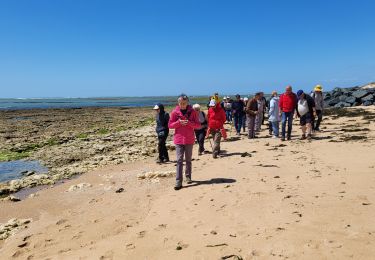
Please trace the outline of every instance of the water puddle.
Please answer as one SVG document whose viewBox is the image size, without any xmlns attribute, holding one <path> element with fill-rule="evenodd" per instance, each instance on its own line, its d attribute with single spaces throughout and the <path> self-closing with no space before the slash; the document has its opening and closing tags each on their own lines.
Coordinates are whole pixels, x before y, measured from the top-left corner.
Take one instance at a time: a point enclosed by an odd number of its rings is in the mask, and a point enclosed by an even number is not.
<svg viewBox="0 0 375 260">
<path fill-rule="evenodd" d="M 16 161 L 2 162 L 0 162 L 0 182 L 10 181 L 10 180 L 22 178 L 23 177 L 22 172 L 27 171 L 34 171 L 36 174 L 41 173 L 46 173 L 48 172 L 48 168 L 47 168 L 42 165 L 41 165 L 39 161 L 17 160 Z"/>
</svg>

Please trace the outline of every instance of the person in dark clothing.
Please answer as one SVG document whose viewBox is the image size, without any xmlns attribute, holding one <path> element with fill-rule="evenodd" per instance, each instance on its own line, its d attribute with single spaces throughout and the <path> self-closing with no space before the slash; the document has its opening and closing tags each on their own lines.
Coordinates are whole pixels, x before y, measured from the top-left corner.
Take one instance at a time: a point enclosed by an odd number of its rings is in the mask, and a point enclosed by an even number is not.
<svg viewBox="0 0 375 260">
<path fill-rule="evenodd" d="M 297 92 L 298 101 L 297 106 L 297 114 L 300 119 L 300 123 L 302 132 L 302 136 L 301 139 L 311 139 L 312 137 L 312 125 L 314 121 L 314 117 L 316 113 L 315 107 L 315 103 L 314 99 L 310 96 L 304 93 L 302 89 Z M 307 135 L 306 137 L 306 133 L 307 131 Z"/>
<path fill-rule="evenodd" d="M 244 109 L 245 105 L 243 101 L 241 99 L 239 94 L 236 95 L 236 99 L 232 104 L 232 108 L 234 120 L 234 125 L 238 136 L 239 135 L 242 127 L 244 114 Z"/>
<path fill-rule="evenodd" d="M 166 141 L 169 133 L 169 129 L 168 125 L 169 121 L 169 115 L 164 109 L 164 105 L 163 105 L 159 103 L 153 108 L 156 112 L 156 131 L 158 138 L 158 151 L 159 155 L 157 161 L 157 163 L 169 162 L 169 158 L 168 151 L 166 145 Z"/>
<path fill-rule="evenodd" d="M 264 105 L 263 110 L 262 125 L 264 125 L 265 117 L 265 115 L 269 107 L 269 103 L 268 103 L 266 98 L 264 96 L 264 92 L 260 92 L 262 93 L 261 99 Z"/>
<path fill-rule="evenodd" d="M 200 106 L 199 104 L 195 104 L 194 103 L 193 108 L 198 114 L 199 121 L 201 125 L 201 127 L 194 130 L 195 131 L 196 139 L 199 145 L 198 154 L 198 155 L 202 155 L 205 151 L 204 145 L 205 137 L 206 136 L 208 120 L 206 114 L 202 111 L 200 110 Z"/>
</svg>

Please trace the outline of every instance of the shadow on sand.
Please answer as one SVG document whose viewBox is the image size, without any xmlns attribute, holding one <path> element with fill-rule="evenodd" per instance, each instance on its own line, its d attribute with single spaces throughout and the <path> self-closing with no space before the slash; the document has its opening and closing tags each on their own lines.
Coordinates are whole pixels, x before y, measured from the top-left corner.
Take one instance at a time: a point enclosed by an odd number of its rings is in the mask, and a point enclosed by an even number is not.
<svg viewBox="0 0 375 260">
<path fill-rule="evenodd" d="M 221 184 L 225 184 L 237 182 L 236 181 L 235 179 L 225 178 L 213 178 L 213 179 L 202 181 L 193 181 L 193 184 L 187 185 L 188 186 L 183 186 L 183 188 L 188 188 L 203 185 Z"/>
</svg>

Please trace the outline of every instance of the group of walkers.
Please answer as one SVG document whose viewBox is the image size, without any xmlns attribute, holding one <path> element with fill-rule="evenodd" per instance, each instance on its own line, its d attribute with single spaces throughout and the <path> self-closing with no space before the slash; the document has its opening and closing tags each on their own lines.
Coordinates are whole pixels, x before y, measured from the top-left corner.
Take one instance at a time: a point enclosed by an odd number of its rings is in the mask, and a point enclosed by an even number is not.
<svg viewBox="0 0 375 260">
<path fill-rule="evenodd" d="M 185 172 L 185 179 L 188 184 L 192 183 L 191 175 L 193 147 L 194 143 L 198 143 L 198 156 L 206 153 L 204 142 L 206 138 L 212 137 L 213 143 L 209 140 L 211 146 L 213 158 L 217 158 L 220 153 L 220 143 L 222 138 L 227 139 L 227 134 L 224 127 L 225 123 L 233 124 L 237 135 L 241 135 L 241 130 L 246 133 L 246 126 L 248 139 L 256 138 L 264 123 L 266 114 L 268 111 L 268 130 L 271 138 L 279 138 L 283 141 L 291 139 L 292 127 L 294 118 L 299 117 L 302 134 L 301 139 L 311 139 L 313 131 L 320 131 L 319 127 L 322 120 L 323 110 L 323 103 L 322 87 L 318 84 L 310 95 L 301 90 L 294 93 L 291 86 L 287 86 L 284 93 L 279 96 L 277 92 L 273 91 L 268 103 L 263 92 L 256 93 L 252 99 L 244 98 L 237 94 L 234 101 L 229 97 L 224 97 L 221 102 L 217 92 L 209 99 L 207 106 L 208 113 L 203 112 L 199 104 L 190 105 L 188 96 L 182 93 L 178 98 L 178 103 L 170 115 L 165 110 L 162 104 L 155 105 L 156 117 L 156 130 L 158 138 L 158 163 L 169 162 L 169 157 L 166 142 L 170 128 L 175 130 L 173 141 L 176 147 L 176 155 L 177 161 L 175 190 L 182 189 L 184 158 L 186 163 Z M 281 135 L 279 130 L 281 121 Z"/>
</svg>

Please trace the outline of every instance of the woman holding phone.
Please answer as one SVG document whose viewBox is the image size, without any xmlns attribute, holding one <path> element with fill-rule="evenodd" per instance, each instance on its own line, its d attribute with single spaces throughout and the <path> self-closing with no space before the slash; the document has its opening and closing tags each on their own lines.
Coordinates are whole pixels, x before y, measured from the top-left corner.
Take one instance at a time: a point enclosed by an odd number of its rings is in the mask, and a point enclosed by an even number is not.
<svg viewBox="0 0 375 260">
<path fill-rule="evenodd" d="M 176 183 L 174 189 L 178 190 L 182 188 L 183 174 L 183 160 L 185 156 L 186 165 L 185 172 L 186 181 L 188 184 L 192 183 L 191 174 L 192 176 L 192 156 L 193 146 L 195 142 L 195 134 L 194 129 L 200 128 L 200 124 L 197 112 L 189 105 L 189 98 L 185 94 L 181 94 L 178 98 L 178 104 L 174 110 L 172 111 L 169 123 L 169 129 L 175 129 L 174 138 L 174 142 L 176 146 L 177 167 L 176 168 Z"/>
</svg>

